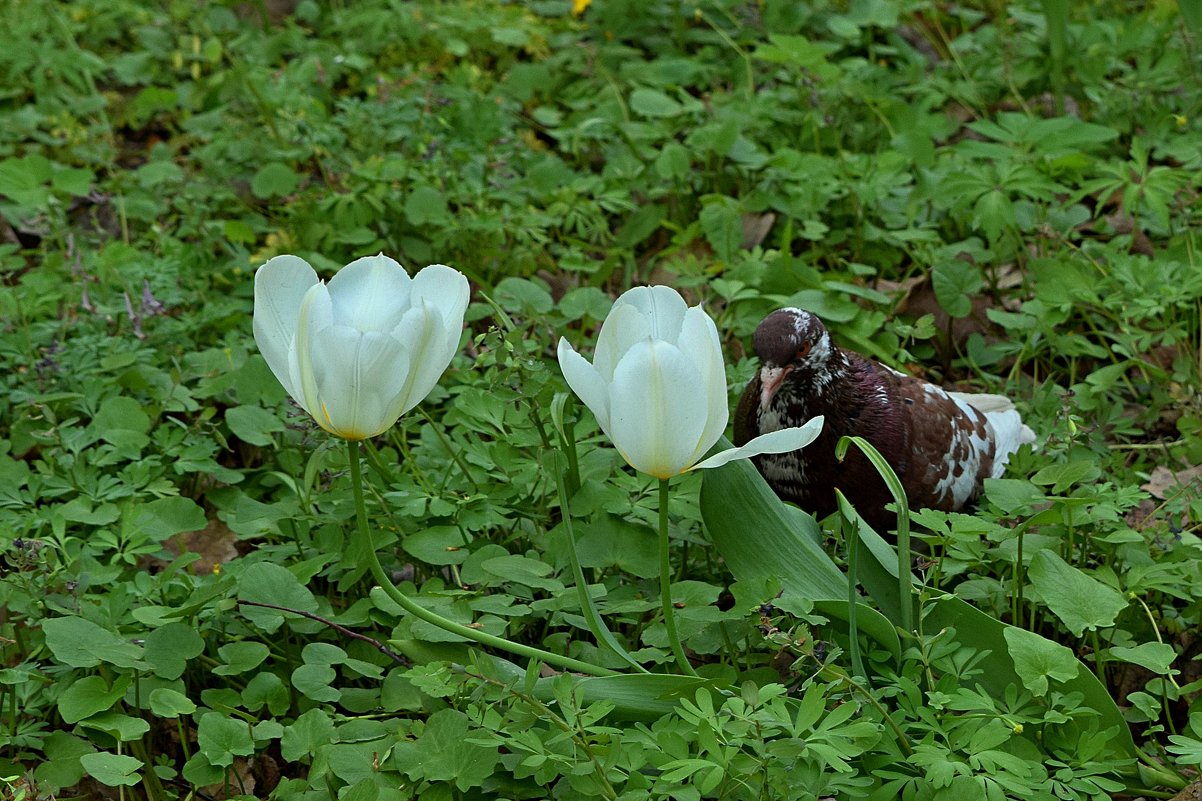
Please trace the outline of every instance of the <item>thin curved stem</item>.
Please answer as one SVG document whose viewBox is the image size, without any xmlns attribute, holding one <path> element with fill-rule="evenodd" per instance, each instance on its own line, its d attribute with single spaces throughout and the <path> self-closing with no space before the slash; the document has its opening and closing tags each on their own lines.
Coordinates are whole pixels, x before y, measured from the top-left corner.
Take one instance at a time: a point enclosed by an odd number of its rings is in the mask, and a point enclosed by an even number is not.
<svg viewBox="0 0 1202 801">
<path fill-rule="evenodd" d="M 668 530 L 668 519 L 669 479 L 659 479 L 659 532 L 661 603 L 670 646 L 680 669 L 685 675 L 697 676 L 685 654 L 676 629 L 671 591 L 670 549 Z"/>
<path fill-rule="evenodd" d="M 603 668 L 585 662 L 530 646 L 510 641 L 451 621 L 421 606 L 396 587 L 382 567 L 375 550 L 368 521 L 364 496 L 358 441 L 347 440 L 348 459 L 360 539 L 367 557 L 372 575 L 387 595 L 407 612 L 444 630 L 484 645 L 543 662 L 567 670 L 594 676 L 618 675 L 616 671 Z"/>
</svg>

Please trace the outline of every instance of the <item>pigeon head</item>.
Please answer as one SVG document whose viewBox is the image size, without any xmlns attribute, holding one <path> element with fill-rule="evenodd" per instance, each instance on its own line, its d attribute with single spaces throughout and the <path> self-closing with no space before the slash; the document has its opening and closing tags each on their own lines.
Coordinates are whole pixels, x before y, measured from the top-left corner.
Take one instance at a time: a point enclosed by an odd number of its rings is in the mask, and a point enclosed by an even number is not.
<svg viewBox="0 0 1202 801">
<path fill-rule="evenodd" d="M 761 361 L 761 408 L 766 409 L 777 394 L 784 389 L 786 397 L 802 395 L 812 391 L 821 392 L 833 379 L 835 370 L 832 362 L 836 352 L 826 328 L 816 316 L 801 309 L 789 307 L 772 312 L 760 324 L 754 334 L 754 348 Z"/>
</svg>

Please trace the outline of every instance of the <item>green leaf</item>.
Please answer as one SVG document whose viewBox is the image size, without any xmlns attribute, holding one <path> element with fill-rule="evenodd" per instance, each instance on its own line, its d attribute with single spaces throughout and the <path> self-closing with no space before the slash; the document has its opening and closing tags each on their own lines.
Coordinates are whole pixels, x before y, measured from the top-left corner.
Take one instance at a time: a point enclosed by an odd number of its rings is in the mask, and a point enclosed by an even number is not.
<svg viewBox="0 0 1202 801">
<path fill-rule="evenodd" d="M 1067 682 L 1076 677 L 1081 669 L 1080 664 L 1070 649 L 1034 633 L 1010 625 L 1003 632 L 1015 670 L 1026 688 L 1033 694 L 1041 697 L 1047 694 L 1049 687 L 1049 679 L 1059 682 Z"/>
<path fill-rule="evenodd" d="M 333 741 L 335 727 L 328 714 L 319 708 L 313 708 L 298 717 L 292 724 L 287 726 L 281 738 L 281 753 L 286 761 L 295 762 L 316 754 L 319 748 Z"/>
<path fill-rule="evenodd" d="M 180 678 L 187 666 L 188 662 L 204 651 L 204 641 L 194 628 L 179 622 L 172 622 L 159 627 L 148 634 L 145 640 L 145 660 L 158 677 L 170 680 Z"/>
<path fill-rule="evenodd" d="M 240 439 L 249 444 L 262 447 L 272 446 L 273 442 L 271 434 L 286 430 L 286 426 L 280 416 L 259 406 L 243 405 L 225 410 L 225 420 L 232 433 Z"/>
<path fill-rule="evenodd" d="M 197 707 L 186 695 L 173 689 L 161 687 L 153 690 L 149 696 L 150 709 L 156 716 L 164 718 L 176 718 L 182 715 L 189 715 L 195 712 Z"/>
<path fill-rule="evenodd" d="M 1032 483 L 1043 486 L 1051 485 L 1051 493 L 1056 494 L 1064 492 L 1075 484 L 1092 481 L 1101 475 L 1101 470 L 1093 460 L 1080 459 L 1072 462 L 1057 464 L 1051 464 L 1039 470 L 1031 479 Z"/>
<path fill-rule="evenodd" d="M 441 709 L 430 716 L 420 737 L 414 742 L 399 742 L 393 748 L 393 766 L 414 781 L 452 781 L 460 791 L 479 786 L 491 775 L 499 759 L 497 749 L 483 747 L 469 742 L 469 720 L 465 714 L 453 709 Z"/>
<path fill-rule="evenodd" d="M 337 671 L 327 665 L 306 664 L 300 666 L 294 670 L 291 676 L 291 682 L 294 687 L 307 697 L 317 702 L 337 702 L 341 697 L 341 691 L 328 685 L 337 677 Z"/>
<path fill-rule="evenodd" d="M 91 622 L 75 616 L 46 619 L 42 624 L 47 645 L 57 660 L 72 667 L 89 668 L 104 663 L 126 668 L 146 667 L 140 660 L 143 652 L 142 648 Z"/>
<path fill-rule="evenodd" d="M 129 674 L 122 674 L 111 687 L 101 676 L 93 675 L 85 676 L 71 683 L 58 699 L 58 710 L 64 721 L 69 724 L 74 723 L 111 708 L 123 696 L 131 681 Z"/>
<path fill-rule="evenodd" d="M 404 206 L 405 216 L 413 226 L 421 226 L 429 224 L 444 224 L 450 220 L 450 216 L 446 198 L 443 192 L 431 186 L 423 185 L 414 188 L 406 198 Z"/>
<path fill-rule="evenodd" d="M 1184 22 L 1190 31 L 1196 36 L 1202 35 L 1202 0 L 1178 0 L 1178 4 L 1181 15 Z"/>
<path fill-rule="evenodd" d="M 121 454 L 131 458 L 137 458 L 149 443 L 149 438 L 146 433 L 150 428 L 151 420 L 144 410 L 142 404 L 130 397 L 122 395 L 108 398 L 102 402 L 89 428 L 97 439 L 107 442 L 115 446 Z"/>
<path fill-rule="evenodd" d="M 161 542 L 176 534 L 204 529 L 209 524 L 204 511 L 194 500 L 180 496 L 157 499 L 146 503 L 136 502 L 126 507 L 123 524 L 123 533 L 128 537 L 145 538 L 154 542 Z"/>
<path fill-rule="evenodd" d="M 79 761 L 87 774 L 101 783 L 110 787 L 123 786 L 135 786 L 142 781 L 137 771 L 145 764 L 140 760 L 129 756 L 104 752 L 95 752 L 80 756 Z"/>
<path fill-rule="evenodd" d="M 81 727 L 94 729 L 105 733 L 123 742 L 127 742 L 139 739 L 150 730 L 150 724 L 142 718 L 118 713 L 110 711 L 106 711 L 87 718 L 79 723 Z"/>
<path fill-rule="evenodd" d="M 555 306 L 550 292 L 538 283 L 529 279 L 513 277 L 506 277 L 499 282 L 495 288 L 493 297 L 500 306 L 510 313 L 533 317 L 546 314 Z"/>
<path fill-rule="evenodd" d="M 45 756 L 44 761 L 34 769 L 34 777 L 41 789 L 52 793 L 77 784 L 85 774 L 85 770 L 80 761 L 81 757 L 90 753 L 95 753 L 97 749 L 85 739 L 60 730 L 51 732 L 42 742 L 42 750 Z"/>
<path fill-rule="evenodd" d="M 1093 630 L 1113 625 L 1118 614 L 1128 605 L 1122 594 L 1067 563 L 1051 550 L 1042 550 L 1035 554 L 1029 567 L 1028 576 L 1043 602 L 1075 636 L 1081 637 L 1086 629 Z"/>
<path fill-rule="evenodd" d="M 983 279 L 979 267 L 961 259 L 954 259 L 936 264 L 931 276 L 933 290 L 940 305 L 951 317 L 960 318 L 968 316 L 972 310 L 972 298 L 983 287 Z"/>
<path fill-rule="evenodd" d="M 646 88 L 637 88 L 630 94 L 630 109 L 643 116 L 657 118 L 665 118 L 677 116 L 682 112 L 683 108 L 681 104 L 664 93 L 657 90 Z"/>
<path fill-rule="evenodd" d="M 404 550 L 415 558 L 429 565 L 458 565 L 467 560 L 471 553 L 466 546 L 471 540 L 466 538 L 457 526 L 435 526 L 405 536 L 401 543 Z"/>
<path fill-rule="evenodd" d="M 491 558 L 481 564 L 484 571 L 498 578 L 535 588 L 558 592 L 564 589 L 563 583 L 549 577 L 555 570 L 545 562 L 519 555 L 509 555 Z"/>
<path fill-rule="evenodd" d="M 602 514 L 589 523 L 580 527 L 577 537 L 577 551 L 582 567 L 595 568 L 616 568 L 640 578 L 653 578 L 658 575 L 658 542 L 656 533 L 650 528 L 616 515 Z"/>
<path fill-rule="evenodd" d="M 238 595 L 240 600 L 259 602 L 312 613 L 317 611 L 318 604 L 311 592 L 288 570 L 272 563 L 261 562 L 250 565 L 238 577 Z M 271 609 L 243 604 L 239 607 L 241 614 L 268 633 L 278 630 L 284 621 L 284 613 Z"/>
<path fill-rule="evenodd" d="M 768 486 L 753 465 L 748 460 L 737 460 L 721 467 L 705 471 L 701 493 L 701 513 L 711 540 L 735 578 L 741 581 L 767 576 L 780 576 L 799 596 L 812 600 L 845 600 L 847 595 L 847 579 L 820 547 L 821 534 L 814 518 L 793 507 L 786 506 Z M 732 447 L 729 442 L 722 438 L 718 447 Z"/>
<path fill-rule="evenodd" d="M 1169 643 L 1145 643 L 1132 647 L 1114 646 L 1108 649 L 1107 655 L 1113 658 L 1139 665 L 1159 675 L 1168 675 L 1177 656 L 1176 650 Z"/>
<path fill-rule="evenodd" d="M 256 711 L 264 706 L 274 715 L 283 715 L 290 707 L 291 697 L 287 687 L 279 676 L 272 672 L 263 671 L 259 673 L 247 684 L 246 688 L 242 693 L 242 703 L 248 710 Z"/>
<path fill-rule="evenodd" d="M 984 193 L 978 200 L 974 209 L 976 224 L 984 230 L 990 242 L 996 242 L 1005 228 L 1013 228 L 1016 224 L 1014 208 L 1010 200 L 1005 193 L 1000 190 L 995 189 Z"/>
<path fill-rule="evenodd" d="M 287 165 L 276 162 L 272 162 L 265 165 L 256 172 L 251 181 L 251 189 L 255 196 L 264 199 L 281 196 L 288 195 L 295 191 L 300 181 L 300 176 Z"/>
<path fill-rule="evenodd" d="M 236 675 L 254 669 L 266 659 L 270 652 L 269 647 L 265 643 L 250 641 L 241 641 L 222 645 L 217 652 L 226 663 L 211 670 L 215 675 Z"/>
<path fill-rule="evenodd" d="M 732 261 L 742 245 L 743 237 L 743 226 L 742 215 L 736 202 L 729 198 L 720 197 L 704 205 L 699 216 L 702 230 L 711 246 L 720 259 L 726 262 Z"/>
<path fill-rule="evenodd" d="M 236 756 L 248 756 L 254 752 L 254 744 L 248 724 L 243 720 L 229 717 L 215 712 L 208 712 L 201 717 L 197 729 L 197 743 L 199 751 L 212 766 L 227 767 L 232 765 Z"/>
</svg>

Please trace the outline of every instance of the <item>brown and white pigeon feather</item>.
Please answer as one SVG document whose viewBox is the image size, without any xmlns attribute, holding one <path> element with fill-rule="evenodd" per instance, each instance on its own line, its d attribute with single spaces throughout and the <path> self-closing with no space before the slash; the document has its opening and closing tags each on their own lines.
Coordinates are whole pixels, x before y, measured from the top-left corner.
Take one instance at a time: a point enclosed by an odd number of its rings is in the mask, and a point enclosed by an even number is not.
<svg viewBox="0 0 1202 801">
<path fill-rule="evenodd" d="M 819 318 L 801 309 L 785 308 L 768 315 L 754 333 L 754 345 L 762 367 L 740 398 L 734 421 L 734 441 L 738 446 L 763 433 L 798 425 L 819 414 L 827 420 L 820 436 L 803 450 L 755 457 L 754 463 L 777 495 L 822 518 L 836 509 L 835 488 L 839 488 L 874 529 L 892 529 L 896 518 L 883 507 L 893 499 L 883 481 L 862 453 L 851 447 L 842 463 L 835 459 L 834 447 L 842 435 L 865 437 L 880 452 L 898 474 L 911 507 L 952 511 L 964 508 L 978 498 L 985 478 L 1001 476 L 1010 454 L 1035 438 L 1009 399 L 998 395 L 949 392 L 936 385 L 901 373 L 836 345 Z"/>
</svg>

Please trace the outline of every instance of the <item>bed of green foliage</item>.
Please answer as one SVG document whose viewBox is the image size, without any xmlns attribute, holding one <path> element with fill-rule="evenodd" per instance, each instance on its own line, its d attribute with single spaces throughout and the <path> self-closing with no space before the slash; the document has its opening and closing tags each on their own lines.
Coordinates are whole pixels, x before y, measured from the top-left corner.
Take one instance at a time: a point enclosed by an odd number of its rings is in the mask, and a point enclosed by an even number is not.
<svg viewBox="0 0 1202 801">
<path fill-rule="evenodd" d="M 1202 268 L 1197 250 L 1202 166 L 1202 23 L 1195 3 L 1027 2 L 614 0 L 503 3 L 483 0 L 257 3 L 112 0 L 17 3 L 0 4 L 0 604 L 0 794 L 7 798 L 554 799 L 1097 799 L 1171 796 L 1202 767 L 1202 498 L 1197 491 L 1202 453 Z M 1039 436 L 971 514 L 917 513 L 916 603 L 906 609 L 883 543 L 863 534 L 856 646 L 849 639 L 846 567 L 854 527 L 785 510 L 738 467 L 674 481 L 671 512 L 678 626 L 701 679 L 588 680 L 478 648 L 408 615 L 376 590 L 351 537 L 354 512 L 344 452 L 287 401 L 251 339 L 252 271 L 272 254 L 299 253 L 324 271 L 382 250 L 412 269 L 440 261 L 466 272 L 475 288 L 463 350 L 432 395 L 372 449 L 369 504 L 383 564 L 422 605 L 482 630 L 619 671 L 625 664 L 593 639 L 575 590 L 556 482 L 563 432 L 577 461 L 570 515 L 592 597 L 614 635 L 652 672 L 673 673 L 658 597 L 654 483 L 628 470 L 578 403 L 556 427 L 551 402 L 565 388 L 553 358 L 560 334 L 586 348 L 616 293 L 636 283 L 669 283 L 711 311 L 723 336 L 733 400 L 753 371 L 748 337 L 765 312 L 788 303 L 817 311 L 845 345 L 938 381 L 1012 395 Z"/>
</svg>

